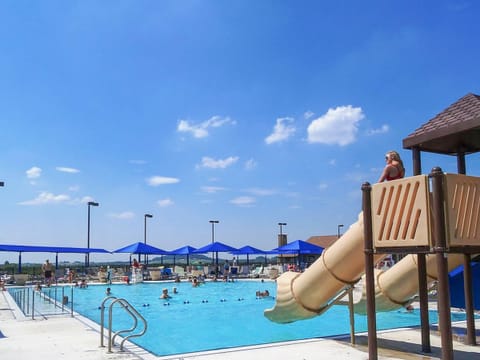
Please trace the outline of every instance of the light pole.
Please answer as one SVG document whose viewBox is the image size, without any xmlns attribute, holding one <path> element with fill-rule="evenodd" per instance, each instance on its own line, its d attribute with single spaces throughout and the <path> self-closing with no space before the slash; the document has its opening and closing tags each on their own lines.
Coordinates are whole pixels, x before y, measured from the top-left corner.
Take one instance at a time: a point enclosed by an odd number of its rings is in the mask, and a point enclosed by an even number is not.
<svg viewBox="0 0 480 360">
<path fill-rule="evenodd" d="M 87 228 L 87 248 L 90 249 L 90 207 L 93 206 L 97 207 L 100 204 L 97 202 L 89 201 L 87 204 L 88 208 L 88 212 L 87 223 L 88 221 Z M 88 268 L 89 266 L 89 258 L 90 252 L 87 252 L 85 260 L 85 267 Z"/>
<path fill-rule="evenodd" d="M 146 246 L 147 242 L 147 218 L 153 218 L 153 215 L 151 214 L 144 214 L 144 243 Z M 145 256 L 145 260 L 144 258 L 145 265 L 148 265 L 148 258 L 146 253 Z"/>
<path fill-rule="evenodd" d="M 212 238 L 212 245 L 215 241 L 215 235 L 214 228 L 215 224 L 217 224 L 220 222 L 217 220 L 211 220 L 209 221 L 212 225 L 212 231 L 211 229 Z M 212 252 L 212 265 L 214 262 L 214 252 Z M 216 266 L 215 274 L 218 275 L 218 266 Z"/>
<path fill-rule="evenodd" d="M 208 221 L 212 224 L 212 232 L 211 230 L 212 238 L 212 244 L 214 243 L 215 239 L 214 225 L 219 223 L 219 221 L 217 220 L 212 220 Z"/>
<path fill-rule="evenodd" d="M 340 227 L 341 229 L 344 225 L 343 224 L 339 224 L 338 226 L 337 224 L 337 238 L 340 238 L 341 233 L 340 232 Z"/>
</svg>

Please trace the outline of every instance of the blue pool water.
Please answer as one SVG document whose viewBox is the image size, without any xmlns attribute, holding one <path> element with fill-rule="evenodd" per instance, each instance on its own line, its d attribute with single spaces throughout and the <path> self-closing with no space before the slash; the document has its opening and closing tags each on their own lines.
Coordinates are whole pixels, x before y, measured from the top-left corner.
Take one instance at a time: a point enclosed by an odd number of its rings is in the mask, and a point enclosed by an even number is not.
<svg viewBox="0 0 480 360">
<path fill-rule="evenodd" d="M 335 306 L 322 315 L 312 319 L 300 321 L 289 324 L 278 324 L 271 322 L 264 317 L 263 311 L 275 305 L 276 284 L 272 282 L 237 281 L 233 283 L 217 282 L 209 282 L 194 289 L 189 282 L 176 283 L 148 283 L 132 285 L 111 285 L 112 295 L 120 298 L 124 298 L 134 306 L 148 321 L 148 330 L 145 336 L 131 340 L 135 343 L 156 355 L 161 356 L 217 349 L 339 335 L 348 334 L 350 330 L 348 309 L 344 306 Z M 96 285 L 83 289 L 75 289 L 74 295 L 75 311 L 100 324 L 100 305 L 105 296 L 106 285 Z M 419 312 L 408 313 L 402 310 L 377 314 L 377 326 L 378 330 L 420 325 Z M 133 321 L 117 308 L 114 313 L 114 329 L 130 327 Z M 363 332 L 367 330 L 366 316 L 355 315 L 355 332 Z M 268 289 L 272 297 L 257 299 L 255 291 Z M 164 287 L 167 287 L 172 298 L 168 300 L 158 299 Z M 433 323 L 437 322 L 436 313 L 432 312 L 429 319 Z M 173 287 L 177 287 L 179 294 L 172 294 Z"/>
</svg>

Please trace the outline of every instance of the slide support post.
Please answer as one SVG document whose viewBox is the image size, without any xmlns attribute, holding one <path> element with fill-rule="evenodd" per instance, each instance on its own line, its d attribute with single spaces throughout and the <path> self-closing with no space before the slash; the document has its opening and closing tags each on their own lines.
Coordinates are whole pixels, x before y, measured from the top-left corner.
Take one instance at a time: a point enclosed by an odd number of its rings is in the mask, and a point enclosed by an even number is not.
<svg viewBox="0 0 480 360">
<path fill-rule="evenodd" d="M 376 325 L 375 292 L 374 265 L 373 232 L 372 229 L 371 201 L 371 185 L 367 182 L 362 185 L 362 206 L 364 222 L 364 244 L 365 266 L 366 295 L 368 338 L 368 344 L 369 360 L 378 360 L 378 355 Z"/>
</svg>

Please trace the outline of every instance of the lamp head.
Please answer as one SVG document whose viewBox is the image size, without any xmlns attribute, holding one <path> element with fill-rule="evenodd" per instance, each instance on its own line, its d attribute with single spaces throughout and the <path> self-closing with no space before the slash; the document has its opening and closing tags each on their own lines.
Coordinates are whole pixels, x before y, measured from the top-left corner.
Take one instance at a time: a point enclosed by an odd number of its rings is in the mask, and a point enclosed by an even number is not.
<svg viewBox="0 0 480 360">
<path fill-rule="evenodd" d="M 99 203 L 97 202 L 89 201 L 88 204 L 88 206 L 99 206 Z"/>
</svg>

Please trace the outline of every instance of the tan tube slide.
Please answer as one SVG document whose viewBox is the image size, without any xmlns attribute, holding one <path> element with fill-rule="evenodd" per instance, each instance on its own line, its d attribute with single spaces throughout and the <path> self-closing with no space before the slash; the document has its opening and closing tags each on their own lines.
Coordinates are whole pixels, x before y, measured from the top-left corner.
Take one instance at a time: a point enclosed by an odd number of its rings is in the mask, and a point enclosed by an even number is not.
<svg viewBox="0 0 480 360">
<path fill-rule="evenodd" d="M 356 283 L 361 277 L 365 268 L 363 224 L 363 214 L 360 213 L 358 221 L 350 226 L 347 232 L 331 246 L 322 253 L 321 257 L 302 273 L 286 272 L 277 279 L 277 294 L 275 307 L 264 311 L 264 315 L 270 320 L 279 323 L 286 323 L 306 319 L 317 316 L 327 309 L 328 303 L 348 285 Z M 388 270 L 379 272 L 376 277 L 376 311 L 388 311 L 404 306 L 418 291 L 417 255 L 408 255 Z M 427 280 L 429 284 L 437 278 L 435 256 L 429 255 L 427 259 Z M 464 256 L 450 254 L 448 259 L 449 269 L 453 269 L 462 263 Z M 365 313 L 365 295 L 355 305 L 355 312 Z M 380 261 L 385 255 L 381 254 L 374 257 L 375 262 Z"/>
</svg>

